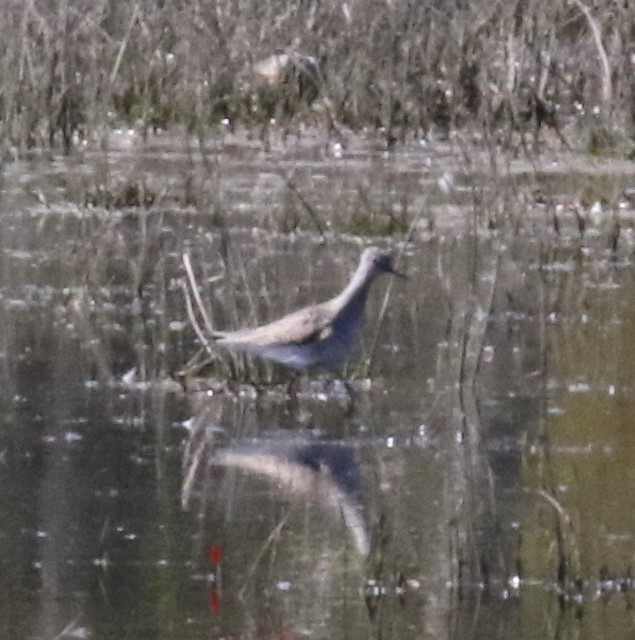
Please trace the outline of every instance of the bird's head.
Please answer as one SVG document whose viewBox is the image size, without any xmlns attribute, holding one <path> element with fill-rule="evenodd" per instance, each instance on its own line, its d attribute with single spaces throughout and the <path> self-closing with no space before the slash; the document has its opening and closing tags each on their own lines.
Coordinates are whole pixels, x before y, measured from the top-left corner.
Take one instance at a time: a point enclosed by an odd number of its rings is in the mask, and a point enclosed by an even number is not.
<svg viewBox="0 0 635 640">
<path fill-rule="evenodd" d="M 382 250 L 377 247 L 368 247 L 362 254 L 360 261 L 366 268 L 373 271 L 376 276 L 382 273 L 390 273 L 405 279 L 406 275 L 396 270 L 394 266 L 394 258 L 392 254 Z"/>
</svg>

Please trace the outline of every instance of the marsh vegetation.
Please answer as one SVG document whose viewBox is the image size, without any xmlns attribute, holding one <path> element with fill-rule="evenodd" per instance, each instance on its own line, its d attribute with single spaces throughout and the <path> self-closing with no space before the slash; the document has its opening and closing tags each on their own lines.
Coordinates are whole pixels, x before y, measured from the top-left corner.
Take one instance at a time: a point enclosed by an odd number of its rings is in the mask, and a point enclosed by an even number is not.
<svg viewBox="0 0 635 640">
<path fill-rule="evenodd" d="M 84 140 L 101 139 L 110 126 L 137 126 L 149 131 L 181 125 L 194 135 L 204 136 L 207 128 L 225 121 L 233 127 L 267 125 L 273 116 L 295 131 L 306 119 L 321 119 L 332 133 L 342 128 L 379 130 L 386 144 L 434 135 L 477 134 L 486 146 L 537 147 L 541 133 L 565 147 L 582 142 L 590 153 L 626 155 L 633 152 L 634 55 L 632 44 L 635 19 L 630 2 L 605 2 L 591 6 L 580 0 L 569 2 L 387 2 L 376 0 L 331 3 L 245 0 L 238 3 L 202 2 L 85 2 L 81 0 L 21 3 L 3 0 L 3 41 L 0 56 L 0 138 L 6 155 L 22 155 L 28 148 L 63 148 L 67 153 Z"/>
</svg>

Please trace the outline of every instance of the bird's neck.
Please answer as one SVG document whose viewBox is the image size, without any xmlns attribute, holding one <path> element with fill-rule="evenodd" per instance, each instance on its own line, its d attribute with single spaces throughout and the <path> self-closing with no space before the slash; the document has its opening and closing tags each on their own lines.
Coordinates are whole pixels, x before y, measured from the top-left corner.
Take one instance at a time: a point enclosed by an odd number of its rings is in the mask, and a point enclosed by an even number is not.
<svg viewBox="0 0 635 640">
<path fill-rule="evenodd" d="M 373 275 L 365 269 L 358 269 L 342 292 L 335 298 L 337 309 L 342 311 L 347 308 L 355 308 L 361 311 L 364 307 L 370 286 L 373 280 Z"/>
</svg>

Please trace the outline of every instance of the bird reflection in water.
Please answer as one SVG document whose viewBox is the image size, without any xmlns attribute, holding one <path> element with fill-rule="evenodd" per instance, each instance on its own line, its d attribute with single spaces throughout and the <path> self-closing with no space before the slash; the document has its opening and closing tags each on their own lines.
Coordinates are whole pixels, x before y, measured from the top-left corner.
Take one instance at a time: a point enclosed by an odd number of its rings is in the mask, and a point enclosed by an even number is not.
<svg viewBox="0 0 635 640">
<path fill-rule="evenodd" d="M 350 533 L 356 549 L 361 555 L 368 555 L 370 548 L 370 538 L 363 510 L 359 500 L 362 492 L 361 477 L 351 448 L 338 444 L 291 441 L 260 444 L 253 446 L 240 446 L 218 453 L 214 464 L 228 468 L 236 468 L 265 479 L 285 496 L 313 500 L 341 519 Z"/>
<path fill-rule="evenodd" d="M 293 501 L 300 500 L 312 502 L 321 506 L 335 518 L 341 519 L 350 535 L 355 549 L 361 556 L 367 556 L 370 550 L 370 533 L 361 500 L 363 490 L 361 476 L 352 448 L 341 444 L 287 439 L 235 445 L 214 452 L 208 462 L 214 466 L 235 469 L 265 480 L 283 496 Z M 186 462 L 182 498 L 185 505 L 189 501 L 201 451 L 200 447 L 190 455 L 191 460 Z"/>
</svg>

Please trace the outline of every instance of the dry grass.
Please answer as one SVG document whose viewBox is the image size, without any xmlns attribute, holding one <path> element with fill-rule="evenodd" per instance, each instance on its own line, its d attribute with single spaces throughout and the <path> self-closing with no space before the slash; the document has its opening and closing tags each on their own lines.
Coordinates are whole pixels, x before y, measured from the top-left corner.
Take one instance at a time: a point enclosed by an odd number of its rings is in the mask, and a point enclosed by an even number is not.
<svg viewBox="0 0 635 640">
<path fill-rule="evenodd" d="M 535 144 L 540 128 L 551 128 L 565 145 L 562 125 L 574 120 L 587 130 L 590 149 L 598 153 L 598 143 L 620 139 L 620 153 L 632 151 L 635 55 L 632 48 L 635 14 L 623 3 L 608 3 L 603 11 L 579 1 L 569 3 L 529 2 L 415 3 L 403 1 L 363 0 L 355 3 L 287 2 L 194 2 L 137 3 L 76 0 L 59 0 L 55 2 L 2 0 L 3 34 L 0 50 L 0 139 L 6 156 L 14 157 L 33 147 L 61 147 L 68 151 L 84 136 L 98 135 L 105 125 L 125 122 L 150 129 L 180 123 L 196 134 L 225 118 L 234 124 L 267 123 L 272 116 L 284 119 L 299 112 L 305 120 L 319 111 L 331 130 L 340 126 L 380 128 L 388 144 L 410 135 L 448 132 L 464 126 L 476 126 L 489 140 L 517 145 Z M 277 51 L 296 52 L 283 72 L 264 77 L 257 63 Z"/>
</svg>

